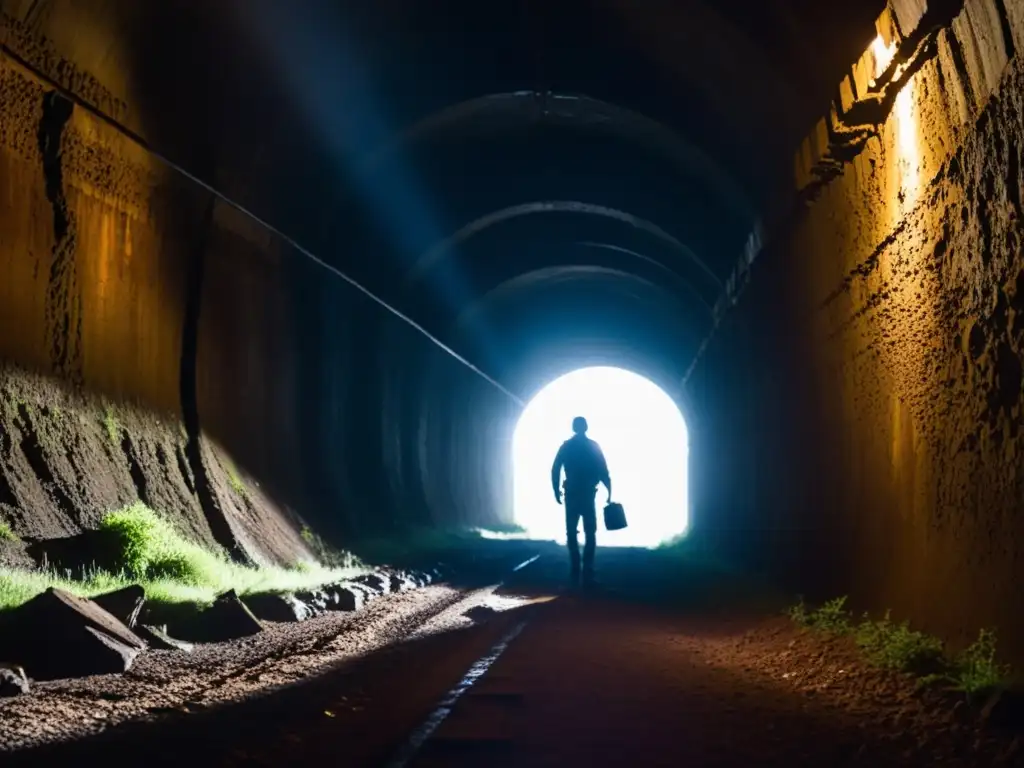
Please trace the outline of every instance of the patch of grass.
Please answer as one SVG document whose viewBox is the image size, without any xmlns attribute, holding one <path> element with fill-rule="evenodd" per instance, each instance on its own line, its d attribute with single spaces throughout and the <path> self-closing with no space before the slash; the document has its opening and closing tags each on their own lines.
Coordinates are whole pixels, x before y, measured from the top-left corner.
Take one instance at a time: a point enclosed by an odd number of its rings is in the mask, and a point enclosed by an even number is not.
<svg viewBox="0 0 1024 768">
<path fill-rule="evenodd" d="M 111 548 L 118 553 L 118 562 L 106 570 L 93 568 L 79 574 L 0 568 L 0 610 L 15 608 L 50 587 L 56 587 L 84 597 L 90 597 L 136 583 L 144 587 L 148 599 L 155 602 L 211 604 L 217 595 L 232 589 L 241 595 L 270 592 L 280 593 L 308 589 L 327 583 L 353 577 L 365 571 L 362 567 L 328 567 L 315 563 L 305 563 L 289 568 L 274 566 L 248 567 L 232 562 L 222 553 L 212 552 L 187 539 L 145 505 L 138 503 L 105 516 L 99 528 L 110 538 Z"/>
<path fill-rule="evenodd" d="M 888 611 L 883 619 L 875 621 L 865 617 L 856 629 L 855 636 L 857 644 L 871 663 L 882 668 L 924 676 L 935 674 L 945 667 L 943 643 L 939 638 L 911 629 L 908 622 L 893 622 Z"/>
<path fill-rule="evenodd" d="M 0 520 L 0 541 L 19 542 L 19 538 L 14 532 L 8 523 Z"/>
<path fill-rule="evenodd" d="M 103 426 L 110 441 L 115 444 L 120 443 L 121 429 L 117 420 L 112 407 L 108 405 L 105 409 L 103 420 Z"/>
<path fill-rule="evenodd" d="M 809 609 L 801 598 L 798 604 L 788 609 L 787 614 L 798 625 L 807 628 L 834 634 L 848 634 L 852 629 L 851 616 L 845 607 L 847 597 L 843 596 L 824 603 L 819 609 Z"/>
<path fill-rule="evenodd" d="M 67 575 L 60 575 L 51 572 L 33 571 L 0 566 L 0 611 L 10 610 L 26 602 L 50 587 L 56 587 L 84 597 L 91 597 L 126 586 L 131 582 L 123 577 L 100 571 L 93 571 L 83 574 L 81 578 L 73 579 Z"/>
<path fill-rule="evenodd" d="M 846 598 L 842 597 L 825 603 L 820 609 L 810 610 L 802 600 L 786 612 L 798 626 L 839 634 L 854 633 L 855 642 L 870 663 L 881 668 L 907 673 L 917 677 L 919 685 L 943 685 L 972 697 L 1006 685 L 1011 673 L 1010 668 L 996 661 L 996 635 L 993 629 L 981 629 L 976 641 L 954 657 L 947 656 L 942 639 L 910 628 L 909 622 L 893 622 L 888 610 L 882 620 L 872 620 L 866 615 L 854 629 L 845 606 Z"/>
<path fill-rule="evenodd" d="M 996 662 L 996 634 L 994 630 L 981 629 L 977 640 L 965 649 L 954 658 L 948 678 L 955 690 L 961 691 L 970 696 L 1005 685 L 1011 673 L 1010 667 Z"/>
</svg>

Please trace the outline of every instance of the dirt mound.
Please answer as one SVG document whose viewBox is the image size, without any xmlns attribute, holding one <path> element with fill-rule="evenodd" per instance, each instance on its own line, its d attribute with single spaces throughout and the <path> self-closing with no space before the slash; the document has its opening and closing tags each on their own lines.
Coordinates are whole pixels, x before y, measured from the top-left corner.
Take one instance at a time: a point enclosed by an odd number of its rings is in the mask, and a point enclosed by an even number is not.
<svg viewBox="0 0 1024 768">
<path fill-rule="evenodd" d="M 257 564 L 287 565 L 316 558 L 301 536 L 301 521 L 276 506 L 245 473 L 237 469 L 223 450 L 205 438 L 201 441 L 202 474 L 210 484 L 212 501 L 204 507 L 196 483 L 196 472 L 186 452 L 187 435 L 177 416 L 157 413 L 78 392 L 49 378 L 4 365 L 0 370 L 0 524 L 10 527 L 11 537 L 0 539 L 0 563 L 23 566 L 31 559 L 60 568 L 81 566 L 82 534 L 96 528 L 106 513 L 140 501 L 156 510 L 187 538 L 215 550 L 224 543 Z M 229 530 L 232 542 L 219 542 L 214 530 Z"/>
</svg>

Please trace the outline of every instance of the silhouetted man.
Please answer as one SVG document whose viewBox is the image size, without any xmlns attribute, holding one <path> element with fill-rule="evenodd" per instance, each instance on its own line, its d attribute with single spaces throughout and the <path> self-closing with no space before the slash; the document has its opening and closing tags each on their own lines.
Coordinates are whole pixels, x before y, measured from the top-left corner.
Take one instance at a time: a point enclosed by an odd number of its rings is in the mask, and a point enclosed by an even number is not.
<svg viewBox="0 0 1024 768">
<path fill-rule="evenodd" d="M 586 586 L 592 585 L 597 522 L 595 500 L 598 483 L 603 483 L 611 496 L 611 482 L 606 460 L 599 445 L 586 436 L 588 425 L 584 417 L 576 417 L 572 424 L 574 436 L 563 443 L 557 453 L 552 467 L 551 478 L 556 501 L 561 504 L 563 500 L 559 485 L 563 468 L 565 472 L 564 493 L 567 542 L 570 558 L 572 584 L 578 584 L 580 575 L 580 557 L 578 541 L 578 526 L 582 518 L 585 538 L 583 558 L 583 579 Z"/>
</svg>

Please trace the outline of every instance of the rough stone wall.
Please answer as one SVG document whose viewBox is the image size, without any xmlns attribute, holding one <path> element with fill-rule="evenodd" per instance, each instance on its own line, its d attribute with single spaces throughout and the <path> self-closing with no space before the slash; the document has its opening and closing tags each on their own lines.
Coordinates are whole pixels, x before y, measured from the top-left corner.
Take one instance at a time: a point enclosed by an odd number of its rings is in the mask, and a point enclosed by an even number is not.
<svg viewBox="0 0 1024 768">
<path fill-rule="evenodd" d="M 754 266 L 749 287 L 702 362 L 702 381 L 716 381 L 718 390 L 705 396 L 722 418 L 716 456 L 736 473 L 750 478 L 753 494 L 721 484 L 718 505 L 703 516 L 724 540 L 739 541 L 741 532 L 759 531 L 758 550 L 744 554 L 789 575 L 811 593 L 849 593 L 860 606 L 907 616 L 953 639 L 964 640 L 981 626 L 997 626 L 1012 657 L 1024 660 L 1024 620 L 1016 608 L 1024 551 L 1024 437 L 1021 433 L 1024 338 L 1024 258 L 1022 254 L 1021 153 L 1024 143 L 1024 66 L 1018 53 L 1024 45 L 1024 4 L 1016 0 L 970 0 L 934 38 L 934 49 L 900 91 L 879 131 L 837 164 L 790 230 L 779 234 Z M 807 143 L 798 159 L 798 187 L 813 183 Z M 821 132 L 809 142 L 821 154 L 829 139 Z"/>
<path fill-rule="evenodd" d="M 484 522 L 508 517 L 487 429 L 500 436 L 514 417 L 513 405 L 406 325 L 294 251 L 283 239 L 179 174 L 106 121 L 52 93 L 52 80 L 182 165 L 292 233 L 307 234 L 321 212 L 305 202 L 324 199 L 309 162 L 292 164 L 303 127 L 262 100 L 274 85 L 218 31 L 218 4 L 173 0 L 157 3 L 0 0 L 0 42 L 14 54 L 0 56 L 0 359 L 1 364 L 0 518 L 24 538 L 68 536 L 95 525 L 104 511 L 141 497 L 195 537 L 252 560 L 286 562 L 310 555 L 300 533 L 305 520 L 343 546 L 352 534 L 388 532 L 407 522 Z M 278 176 L 267 174 L 255 155 L 273 145 Z M 191 56 L 168 66 L 181 49 L 172 31 L 187 31 Z M 19 553 L 0 543 L 0 558 Z M 20 401 L 30 402 L 29 418 L 21 415 Z"/>
<path fill-rule="evenodd" d="M 3 516 L 24 538 L 71 535 L 96 524 L 104 512 L 140 498 L 171 517 L 195 538 L 235 550 L 243 557 L 281 562 L 309 556 L 294 517 L 269 499 L 295 488 L 297 481 L 284 459 L 295 440 L 282 400 L 292 402 L 282 341 L 289 333 L 279 268 L 265 236 L 254 243 L 200 190 L 162 165 L 128 138 L 52 91 L 17 62 L 0 57 L 0 359 L 8 362 L 0 381 L 3 405 Z M 4 16 L 3 36 L 57 71 L 90 102 L 124 113 L 123 105 L 67 59 L 56 60 L 45 38 L 33 46 L 25 30 Z M 181 401 L 183 360 L 195 382 L 195 409 L 207 418 L 190 441 Z M 183 343 L 190 306 L 197 310 L 191 359 Z M 195 260 L 199 262 L 199 304 L 190 304 Z M 273 476 L 268 495 L 251 477 Z"/>
</svg>

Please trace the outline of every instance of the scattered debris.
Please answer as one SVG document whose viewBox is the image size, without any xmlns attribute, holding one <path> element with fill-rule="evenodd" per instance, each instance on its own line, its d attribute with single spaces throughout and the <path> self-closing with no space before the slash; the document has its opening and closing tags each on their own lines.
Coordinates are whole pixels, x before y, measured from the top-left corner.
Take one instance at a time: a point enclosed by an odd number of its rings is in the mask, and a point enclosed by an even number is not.
<svg viewBox="0 0 1024 768">
<path fill-rule="evenodd" d="M 324 591 L 328 599 L 326 609 L 334 611 L 356 611 L 363 607 L 369 600 L 369 593 L 366 588 L 354 583 L 343 582 L 326 586 Z"/>
<path fill-rule="evenodd" d="M 266 593 L 246 596 L 243 601 L 253 614 L 260 620 L 282 622 L 300 622 L 312 618 L 315 614 L 313 608 L 292 594 L 282 594 Z"/>
<path fill-rule="evenodd" d="M 0 698 L 7 698 L 29 693 L 30 687 L 28 679 L 23 668 L 17 665 L 4 663 L 0 663 Z"/>
<path fill-rule="evenodd" d="M 390 590 L 390 579 L 379 573 L 365 574 L 355 579 L 355 583 L 363 585 L 380 594 L 387 594 Z"/>
<path fill-rule="evenodd" d="M 162 650 L 170 650 L 181 651 L 185 653 L 191 653 L 195 644 L 176 639 L 168 635 L 166 626 L 161 626 L 139 625 L 136 630 L 148 643 L 153 649 Z"/>
</svg>

